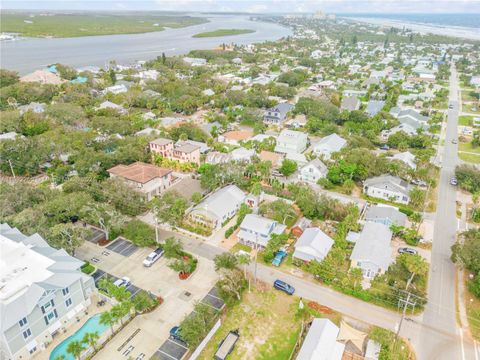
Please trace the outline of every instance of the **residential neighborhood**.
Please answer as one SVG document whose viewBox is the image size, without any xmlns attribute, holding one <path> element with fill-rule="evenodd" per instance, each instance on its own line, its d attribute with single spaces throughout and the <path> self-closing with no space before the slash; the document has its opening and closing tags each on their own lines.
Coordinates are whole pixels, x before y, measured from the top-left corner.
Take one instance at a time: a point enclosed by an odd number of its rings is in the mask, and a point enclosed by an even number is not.
<svg viewBox="0 0 480 360">
<path fill-rule="evenodd" d="M 253 29 L 220 29 L 215 16 L 186 12 L 178 18 L 168 12 L 146 20 L 134 19 L 135 29 L 121 36 L 153 36 L 165 32 L 207 30 L 179 38 L 179 42 L 191 37 L 199 45 L 186 51 L 156 51 L 138 54 L 135 61 L 116 60 L 112 53 L 102 66 L 93 61 L 80 67 L 68 62 L 40 63 L 30 73 L 0 68 L 0 182 L 2 212 L 0 216 L 0 360 L 147 359 L 172 360 L 194 359 L 357 360 L 476 359 L 480 357 L 480 40 L 369 21 L 316 10 L 310 12 L 218 14 L 222 22 L 240 21 Z M 255 40 L 262 27 L 290 35 Z M 35 13 L 21 22 L 28 27 L 50 16 Z"/>
</svg>

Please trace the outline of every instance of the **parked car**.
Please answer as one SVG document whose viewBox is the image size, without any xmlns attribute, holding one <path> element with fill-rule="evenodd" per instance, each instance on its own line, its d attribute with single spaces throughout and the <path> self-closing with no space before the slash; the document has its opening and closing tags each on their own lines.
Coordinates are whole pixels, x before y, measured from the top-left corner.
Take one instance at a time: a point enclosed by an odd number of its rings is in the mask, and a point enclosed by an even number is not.
<svg viewBox="0 0 480 360">
<path fill-rule="evenodd" d="M 398 249 L 398 253 L 403 254 L 405 253 L 414 255 L 418 254 L 418 251 L 414 249 L 406 247 L 403 247 Z"/>
<path fill-rule="evenodd" d="M 153 265 L 164 253 L 163 247 L 158 247 L 158 248 L 147 256 L 143 262 L 143 264 L 145 267 L 149 267 Z"/>
<path fill-rule="evenodd" d="M 389 145 L 385 144 L 384 144 L 379 148 L 382 150 L 389 150 L 390 149 Z"/>
<path fill-rule="evenodd" d="M 456 144 L 459 142 L 455 139 L 452 139 L 451 143 L 452 141 L 452 144 Z"/>
<path fill-rule="evenodd" d="M 235 331 L 230 331 L 224 339 L 220 342 L 217 350 L 214 356 L 214 360 L 225 360 L 227 357 L 233 350 L 236 343 L 239 338 L 239 335 L 238 330 L 233 330 Z"/>
<path fill-rule="evenodd" d="M 454 186 L 458 185 L 458 181 L 457 181 L 456 177 L 452 177 L 450 181 L 450 184 Z"/>
<path fill-rule="evenodd" d="M 273 285 L 275 289 L 282 291 L 288 294 L 289 295 L 293 295 L 295 291 L 294 287 L 293 287 L 285 282 L 280 280 L 275 280 L 274 284 Z"/>
<path fill-rule="evenodd" d="M 280 250 L 275 254 L 275 258 L 272 261 L 272 265 L 276 266 L 280 266 L 280 265 L 284 258 L 288 255 L 286 251 L 282 250 Z"/>
<path fill-rule="evenodd" d="M 427 186 L 427 183 L 425 181 L 416 179 L 414 179 L 410 182 L 413 184 L 418 186 L 425 187 Z"/>
<path fill-rule="evenodd" d="M 185 343 L 185 342 L 182 338 L 180 334 L 180 328 L 179 326 L 175 326 L 170 329 L 170 337 L 171 339 L 179 341 Z"/>
<path fill-rule="evenodd" d="M 124 276 L 124 277 L 117 279 L 113 284 L 118 287 L 128 287 L 131 283 L 130 279 L 128 277 Z"/>
<path fill-rule="evenodd" d="M 449 109 L 453 109 L 453 104 L 450 104 L 449 107 Z"/>
</svg>

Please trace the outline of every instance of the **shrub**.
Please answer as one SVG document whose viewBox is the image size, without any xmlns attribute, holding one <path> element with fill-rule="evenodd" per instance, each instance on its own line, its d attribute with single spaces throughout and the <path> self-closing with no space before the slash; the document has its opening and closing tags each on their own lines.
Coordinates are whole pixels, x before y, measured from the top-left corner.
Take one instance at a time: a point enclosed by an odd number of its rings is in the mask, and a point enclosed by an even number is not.
<svg viewBox="0 0 480 360">
<path fill-rule="evenodd" d="M 87 261 L 84 265 L 81 266 L 81 271 L 86 274 L 88 275 L 94 272 L 96 268 Z"/>
<path fill-rule="evenodd" d="M 134 244 L 140 247 L 144 247 L 154 245 L 156 244 L 155 236 L 155 232 L 154 228 L 147 224 L 139 220 L 131 220 L 126 226 L 123 231 L 123 236 Z"/>
</svg>

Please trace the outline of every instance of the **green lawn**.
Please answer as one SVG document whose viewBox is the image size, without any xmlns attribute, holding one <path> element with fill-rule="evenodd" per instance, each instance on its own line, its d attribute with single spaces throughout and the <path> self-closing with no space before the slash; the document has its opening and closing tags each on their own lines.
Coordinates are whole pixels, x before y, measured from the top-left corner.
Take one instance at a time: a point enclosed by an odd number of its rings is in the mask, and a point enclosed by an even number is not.
<svg viewBox="0 0 480 360">
<path fill-rule="evenodd" d="M 473 116 L 469 116 L 463 115 L 464 116 L 459 116 L 458 123 L 459 125 L 464 126 L 472 126 L 472 124 Z"/>
<path fill-rule="evenodd" d="M 218 37 L 225 36 L 231 36 L 243 34 L 251 33 L 255 32 L 255 30 L 247 29 L 219 29 L 217 30 L 208 32 L 198 33 L 198 34 L 192 36 L 195 38 Z"/>
<path fill-rule="evenodd" d="M 467 162 L 472 163 L 480 164 L 480 147 L 473 148 L 470 142 L 468 143 L 463 143 L 459 142 L 458 147 L 458 155 L 460 159 Z"/>
<path fill-rule="evenodd" d="M 301 319 L 295 316 L 298 303 L 298 298 L 273 290 L 263 292 L 253 288 L 251 293 L 245 292 L 242 302 L 227 310 L 226 316 L 223 321 L 221 326 L 200 355 L 199 359 L 212 359 L 220 341 L 232 330 L 238 329 L 240 337 L 233 351 L 229 356 L 229 360 L 244 359 L 261 359 L 265 360 L 288 359 L 293 350 L 301 328 Z"/>
<path fill-rule="evenodd" d="M 480 114 L 480 105 L 475 105 L 471 103 L 470 104 L 464 103 L 462 105 L 462 111 L 464 112 L 476 114 Z M 475 108 L 476 108 L 476 110 L 472 110 Z"/>
<path fill-rule="evenodd" d="M 463 101 L 474 101 L 478 100 L 477 96 L 478 96 L 476 92 L 472 90 L 462 90 L 461 92 L 461 96 Z"/>
<path fill-rule="evenodd" d="M 135 15 L 127 14 L 123 15 L 111 14 L 87 14 L 83 13 L 71 14 L 56 14 L 52 16 L 43 16 L 38 14 L 20 13 L 2 12 L 1 16 L 0 27 L 0 32 L 10 32 L 19 33 L 24 36 L 33 37 L 73 37 L 116 34 L 139 33 L 151 32 L 164 30 L 165 27 L 177 28 L 209 22 L 206 19 L 187 16 L 176 16 L 141 14 Z"/>
</svg>

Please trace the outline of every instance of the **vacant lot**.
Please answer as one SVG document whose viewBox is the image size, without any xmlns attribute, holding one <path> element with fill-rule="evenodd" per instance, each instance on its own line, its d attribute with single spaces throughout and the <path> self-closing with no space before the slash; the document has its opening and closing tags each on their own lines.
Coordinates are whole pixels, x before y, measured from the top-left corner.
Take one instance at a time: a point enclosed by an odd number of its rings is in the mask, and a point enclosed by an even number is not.
<svg viewBox="0 0 480 360">
<path fill-rule="evenodd" d="M 473 118 L 473 116 L 469 116 L 463 115 L 464 116 L 459 116 L 458 120 L 458 124 L 462 126 L 472 126 Z"/>
<path fill-rule="evenodd" d="M 295 345 L 301 326 L 301 320 L 296 318 L 295 314 L 299 299 L 273 290 L 262 292 L 255 289 L 251 293 L 245 292 L 242 303 L 235 306 L 229 310 L 220 328 L 201 354 L 200 359 L 212 359 L 219 343 L 231 330 L 239 329 L 240 338 L 229 358 L 230 360 L 241 359 L 288 359 Z"/>
<path fill-rule="evenodd" d="M 177 28 L 204 23 L 207 19 L 187 16 L 174 16 L 141 14 L 137 15 L 93 14 L 56 14 L 46 15 L 23 13 L 2 13 L 1 16 L 0 28 L 1 32 L 8 32 L 19 33 L 24 36 L 33 37 L 74 37 L 87 36 L 151 32 L 164 30 L 165 27 Z"/>
<path fill-rule="evenodd" d="M 472 147 L 472 146 L 471 142 L 467 143 L 461 143 L 461 141 L 458 145 L 458 157 L 464 161 L 472 163 L 480 163 L 480 147 Z"/>
<path fill-rule="evenodd" d="M 193 36 L 195 38 L 216 37 L 227 36 L 231 36 L 244 34 L 251 33 L 255 32 L 255 30 L 247 29 L 220 29 L 213 31 L 200 33 Z"/>
</svg>

